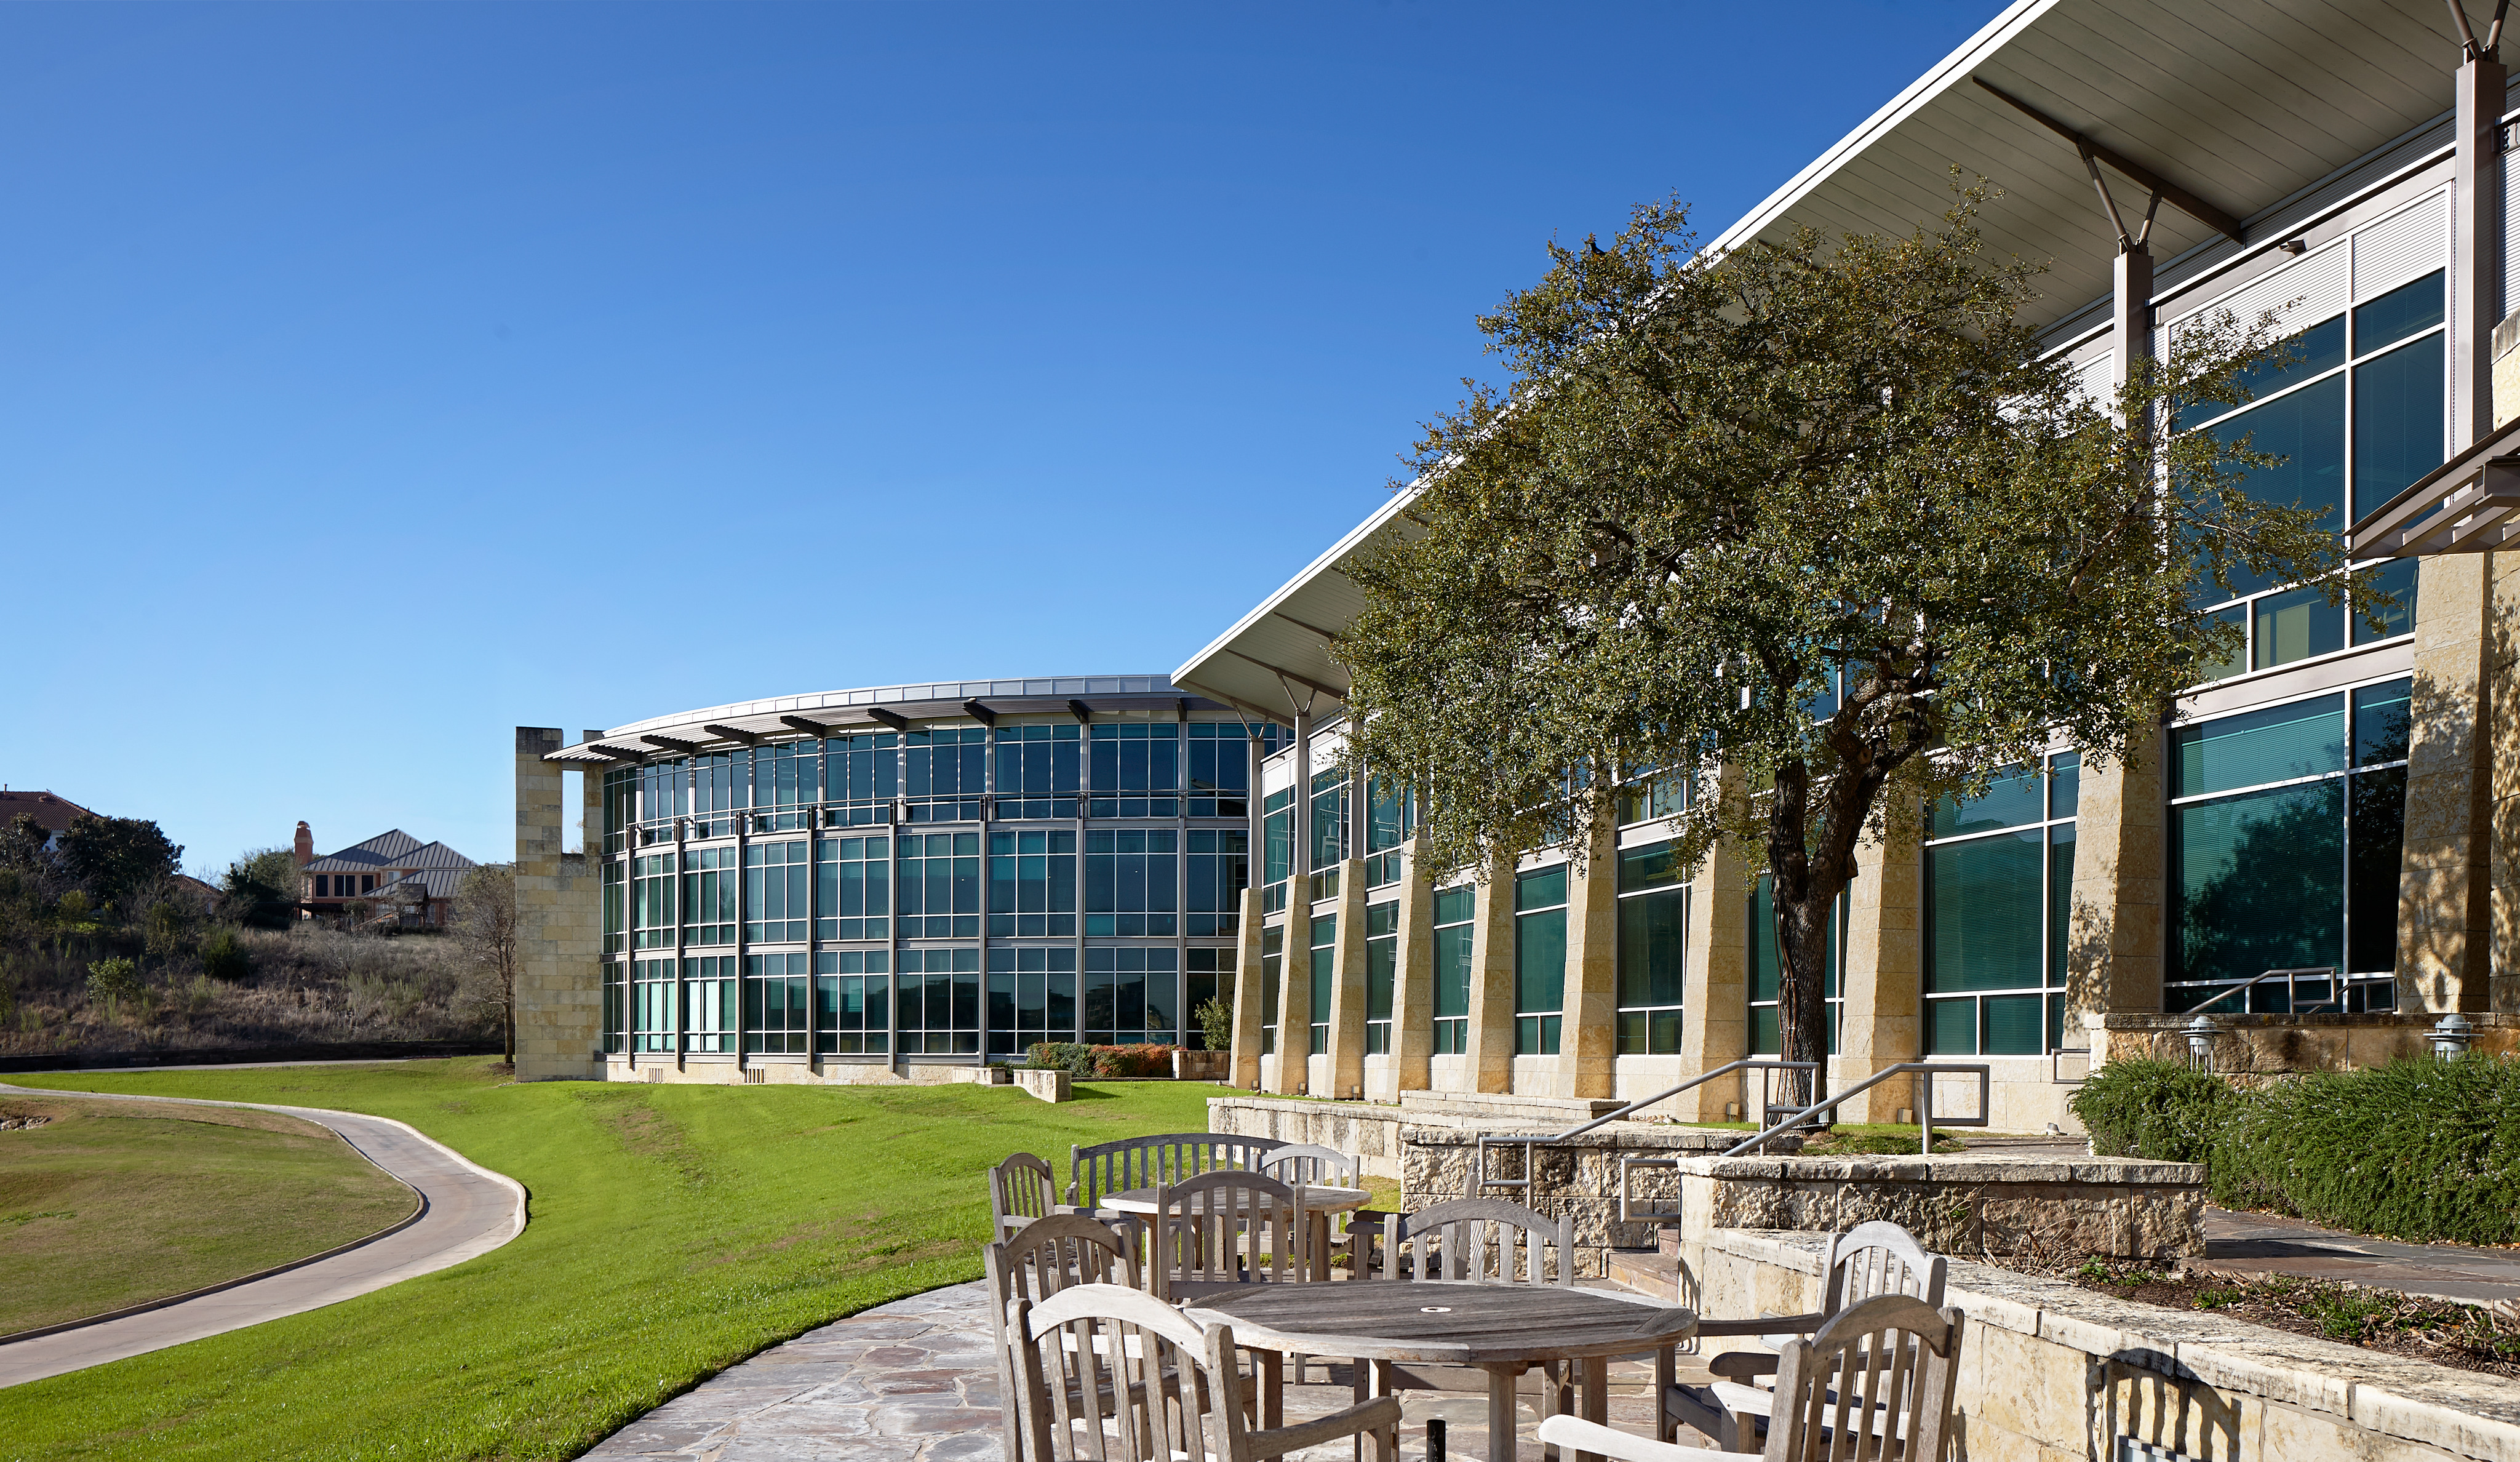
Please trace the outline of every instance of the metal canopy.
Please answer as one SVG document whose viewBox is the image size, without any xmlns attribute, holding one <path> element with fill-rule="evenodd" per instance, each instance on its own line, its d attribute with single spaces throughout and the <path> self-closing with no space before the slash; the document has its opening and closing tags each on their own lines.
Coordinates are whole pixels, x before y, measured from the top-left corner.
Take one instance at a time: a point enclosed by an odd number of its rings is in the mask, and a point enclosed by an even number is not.
<svg viewBox="0 0 2520 1462">
<path fill-rule="evenodd" d="M 2357 559 L 2487 552 L 2503 547 L 2520 529 L 2520 420 L 2515 420 L 2466 449 L 2402 492 L 2349 530 L 2350 554 Z"/>
<path fill-rule="evenodd" d="M 1829 234 L 1911 231 L 1950 208 L 1953 167 L 1999 187 L 1980 218 L 1990 255 L 2052 261 L 2025 322 L 2042 329 L 2079 316 L 2112 293 L 2117 246 L 2076 144 L 2015 108 L 2008 96 L 2090 143 L 2103 174 L 2139 190 L 2166 180 L 2224 222 L 2249 228 L 2336 173 L 2448 116 L 2461 48 L 2452 17 L 2439 0 L 2020 0 L 1707 246 L 1717 252 L 1811 227 Z M 1174 683 L 1282 716 L 1311 699 L 1325 711 L 1348 677 L 1331 657 L 1332 641 L 1364 604 L 1336 567 L 1407 506 L 1407 493 L 1383 507 L 1173 674 Z M 2161 209 L 2149 241 L 2167 287 L 2242 249 L 2215 226 L 2175 206 Z"/>
</svg>

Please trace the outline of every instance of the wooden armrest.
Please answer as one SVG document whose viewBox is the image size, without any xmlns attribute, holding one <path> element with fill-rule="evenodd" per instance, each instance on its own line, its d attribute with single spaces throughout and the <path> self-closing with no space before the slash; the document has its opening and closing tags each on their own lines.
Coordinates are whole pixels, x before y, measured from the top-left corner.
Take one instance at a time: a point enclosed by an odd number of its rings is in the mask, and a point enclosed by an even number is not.
<svg viewBox="0 0 2520 1462">
<path fill-rule="evenodd" d="M 1778 1333 L 1816 1333 L 1828 1317 L 1819 1313 L 1786 1315 L 1764 1315 L 1748 1319 L 1729 1320 L 1700 1320 L 1696 1330 L 1697 1336 L 1760 1336 Z"/>
<path fill-rule="evenodd" d="M 1774 1353 L 1743 1351 L 1734 1351 L 1718 1355 L 1708 1360 L 1707 1367 L 1714 1375 L 1734 1381 L 1748 1381 L 1755 1377 L 1777 1374 L 1779 1364 L 1779 1356 Z"/>
<path fill-rule="evenodd" d="M 1551 1415 L 1542 1420 L 1537 1439 L 1561 1449 L 1595 1453 L 1628 1462 L 1741 1462 L 1737 1454 L 1667 1443 L 1624 1433 L 1568 1415 Z"/>
<path fill-rule="evenodd" d="M 1248 1434 L 1251 1453 L 1262 1457 L 1279 1456 L 1354 1435 L 1399 1426 L 1403 1413 L 1396 1397 L 1380 1396 L 1318 1419 Z"/>
</svg>

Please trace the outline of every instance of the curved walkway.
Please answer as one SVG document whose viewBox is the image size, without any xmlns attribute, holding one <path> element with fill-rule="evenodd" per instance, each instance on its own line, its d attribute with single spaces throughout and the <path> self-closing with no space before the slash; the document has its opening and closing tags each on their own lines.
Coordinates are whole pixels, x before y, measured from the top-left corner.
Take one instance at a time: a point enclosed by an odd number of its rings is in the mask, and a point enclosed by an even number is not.
<svg viewBox="0 0 2520 1462">
<path fill-rule="evenodd" d="M 331 1128 L 377 1166 L 420 1192 L 424 1208 L 419 1220 L 355 1249 L 261 1278 L 147 1310 L 0 1345 L 0 1387 L 16 1385 L 181 1344 L 330 1304 L 454 1264 L 503 1246 L 524 1230 L 527 1195 L 519 1183 L 476 1165 L 396 1119 L 345 1112 L 276 1105 L 35 1089 L 0 1084 L 0 1093 L 40 1098 L 75 1097 L 257 1109 L 296 1117 Z"/>
</svg>

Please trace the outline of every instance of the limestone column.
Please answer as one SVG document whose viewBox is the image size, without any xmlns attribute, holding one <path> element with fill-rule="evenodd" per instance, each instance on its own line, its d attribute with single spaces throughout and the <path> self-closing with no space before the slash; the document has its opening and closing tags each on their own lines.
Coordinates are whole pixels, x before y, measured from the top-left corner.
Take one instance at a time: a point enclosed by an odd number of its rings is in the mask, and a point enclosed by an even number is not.
<svg viewBox="0 0 2520 1462">
<path fill-rule="evenodd" d="M 2491 780 L 2487 739 L 2479 733 L 2489 653 L 2490 555 L 2434 556 L 2423 564 L 2418 587 L 2397 964 L 2401 1008 L 2437 1012 L 2488 1009 L 2491 948 L 2488 796 Z"/>
<path fill-rule="evenodd" d="M 1276 1072 L 1270 1089 L 1274 1094 L 1294 1095 L 1305 1087 L 1312 1015 L 1309 975 L 1311 907 L 1303 897 L 1306 877 L 1300 872 L 1290 873 L 1288 905 L 1282 943 Z"/>
<path fill-rule="evenodd" d="M 1362 1090 L 1368 1015 L 1366 884 L 1365 861 L 1359 857 L 1341 861 L 1333 950 L 1332 1004 L 1328 1025 L 1328 1090 L 1313 1094 L 1340 1097 Z"/>
<path fill-rule="evenodd" d="M 2080 776 L 2067 970 L 2068 1031 L 2110 1013 L 2147 1014 L 2161 1012 L 2166 942 L 2166 845 L 2161 733 L 2155 729 L 2138 738 L 2125 756 L 2101 766 L 2086 754 Z M 2095 1035 L 2092 1060 L 2096 1064 L 2106 1057 Z"/>
<path fill-rule="evenodd" d="M 1231 1052 L 1231 1085 L 1248 1092 L 1261 1082 L 1260 1037 L 1263 1019 L 1261 996 L 1261 949 L 1264 898 L 1261 887 L 1245 887 L 1240 895 L 1239 940 L 1233 995 L 1234 1025 Z"/>
<path fill-rule="evenodd" d="M 1844 1002 L 1838 1055 L 1831 1063 L 1830 1091 L 1845 1089 L 1889 1067 L 1918 1058 L 1921 1053 L 1921 853 L 1912 828 L 1893 827 L 1884 844 L 1864 844 L 1858 850 L 1859 873 L 1848 890 L 1848 932 L 1841 978 Z M 1840 1107 L 1840 1121 L 1890 1122 L 1900 1108 L 1916 1108 L 1913 1076 L 1889 1079 Z"/>
<path fill-rule="evenodd" d="M 2520 552 L 2495 556 L 2488 626 L 2488 712 L 2493 730 L 2490 750 L 2491 947 L 2489 958 L 2489 1010 L 2502 1013 L 2520 1012 L 2520 715 L 2513 711 L 2520 691 Z M 2493 366 L 2492 391 L 2496 429 L 2520 416 L 2520 327 L 2496 333 L 2502 347 Z"/>
<path fill-rule="evenodd" d="M 1689 888 L 1683 1007 L 1682 1078 L 1690 1077 L 1747 1056 L 1747 909 L 1749 881 L 1742 851 L 1728 839 L 1719 839 L 1696 870 Z M 1668 1104 L 1682 1121 L 1717 1121 L 1725 1119 L 1727 1105 L 1744 1100 L 1741 1082 L 1721 1079 L 1694 1087 Z M 1724 772 L 1720 794 L 1732 799 L 1740 794 L 1738 773 Z"/>
<path fill-rule="evenodd" d="M 518 963 L 515 996 L 518 1078 L 591 1077 L 601 1074 L 602 995 L 600 961 L 600 891 L 586 856 L 564 857 L 563 768 L 543 758 L 564 745 L 559 728 L 518 727 L 516 734 L 517 841 L 515 870 Z"/>
<path fill-rule="evenodd" d="M 1431 1083 L 1432 1026 L 1434 972 L 1431 918 L 1433 902 L 1432 888 L 1420 871 L 1421 837 L 1408 844 L 1398 891 L 1397 936 L 1392 1019 L 1397 1090 L 1429 1090 Z"/>
<path fill-rule="evenodd" d="M 1512 906 L 1515 859 L 1509 851 L 1493 855 L 1483 878 L 1476 886 L 1473 916 L 1468 1026 L 1469 1063 L 1475 1091 L 1487 1094 L 1511 1091 L 1514 1039 L 1513 953 L 1514 933 Z"/>
<path fill-rule="evenodd" d="M 1606 800 L 1598 807 L 1590 825 L 1584 867 L 1569 865 L 1566 968 L 1555 1095 L 1578 1098 L 1609 1097 L 1615 1094 L 1617 937 L 1617 860 L 1615 819 Z"/>
</svg>

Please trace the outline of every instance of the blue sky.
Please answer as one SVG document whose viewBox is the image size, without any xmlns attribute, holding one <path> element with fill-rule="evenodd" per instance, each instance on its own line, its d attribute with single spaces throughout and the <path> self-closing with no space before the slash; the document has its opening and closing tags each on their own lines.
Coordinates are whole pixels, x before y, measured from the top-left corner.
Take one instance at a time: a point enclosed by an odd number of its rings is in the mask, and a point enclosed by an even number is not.
<svg viewBox="0 0 2520 1462">
<path fill-rule="evenodd" d="M 1543 269 L 1542 240 L 1616 231 L 1633 202 L 1677 192 L 1717 232 L 1988 20 L 1993 2 L 1886 4 L 1301 5 L 8 5 L 0 25 L 0 484 L 18 610 L 0 708 L 0 781 L 161 823 L 202 871 L 310 821 L 324 849 L 398 825 L 487 859 L 512 853 L 512 727 L 594 727 L 740 699 L 930 678 L 1168 670 L 1379 503 L 1416 426 L 1487 372 L 1472 318 Z"/>
</svg>

